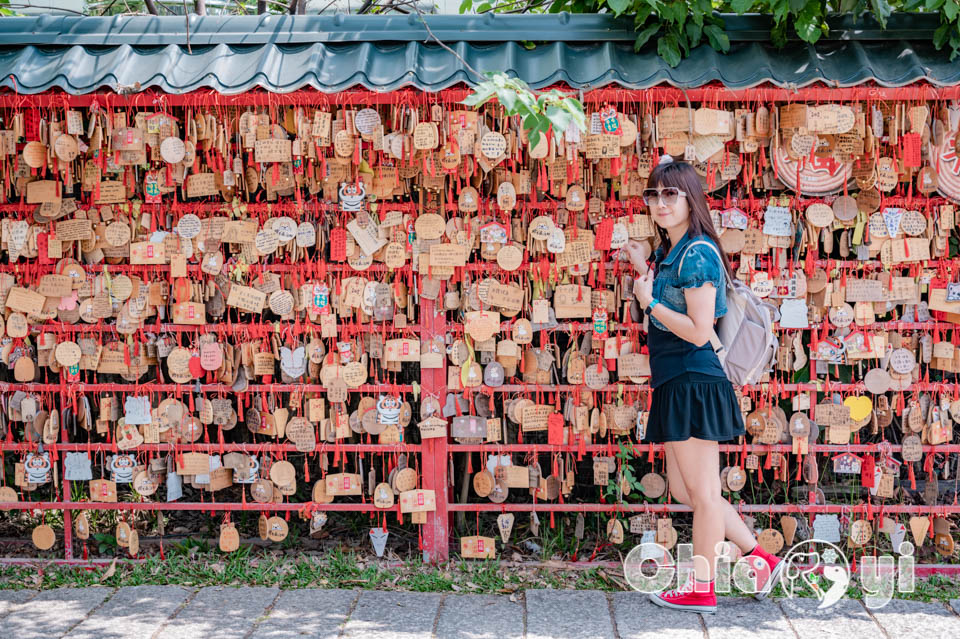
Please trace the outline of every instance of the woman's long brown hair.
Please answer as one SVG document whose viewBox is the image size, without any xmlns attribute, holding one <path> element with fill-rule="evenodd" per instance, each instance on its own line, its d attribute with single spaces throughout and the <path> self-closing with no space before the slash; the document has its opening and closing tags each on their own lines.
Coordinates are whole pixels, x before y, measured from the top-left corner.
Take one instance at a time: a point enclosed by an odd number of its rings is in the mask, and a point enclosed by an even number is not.
<svg viewBox="0 0 960 639">
<path fill-rule="evenodd" d="M 734 272 L 714 228 L 705 194 L 694 167 L 687 162 L 674 160 L 673 162 L 661 163 L 654 168 L 648 179 L 647 188 L 675 187 L 685 192 L 689 210 L 689 236 L 693 238 L 704 234 L 714 241 L 719 250 L 724 267 L 733 279 Z M 668 232 L 654 222 L 654 226 L 661 245 L 664 247 L 664 258 L 670 252 L 671 244 Z"/>
</svg>

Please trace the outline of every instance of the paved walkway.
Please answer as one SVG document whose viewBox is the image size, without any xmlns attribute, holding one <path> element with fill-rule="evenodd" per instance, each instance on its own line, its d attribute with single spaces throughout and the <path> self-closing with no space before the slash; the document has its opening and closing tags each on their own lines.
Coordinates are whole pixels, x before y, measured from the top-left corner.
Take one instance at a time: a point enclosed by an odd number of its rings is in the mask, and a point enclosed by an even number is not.
<svg viewBox="0 0 960 639">
<path fill-rule="evenodd" d="M 625 592 L 609 594 L 596 591 L 529 590 L 515 602 L 507 596 L 468 595 L 375 591 L 210 587 L 197 590 L 173 586 L 140 586 L 115 589 L 100 587 L 43 591 L 0 591 L 0 637 L 22 639 L 298 639 L 310 638 L 403 639 L 455 638 L 460 639 L 668 639 L 736 638 L 793 639 L 872 637 L 903 639 L 913 637 L 960 636 L 960 600 L 940 603 L 918 603 L 895 600 L 879 610 L 868 611 L 858 600 L 845 599 L 825 611 L 816 611 L 814 600 L 760 600 L 722 597 L 715 616 L 668 610 L 652 605 L 639 593 Z"/>
</svg>

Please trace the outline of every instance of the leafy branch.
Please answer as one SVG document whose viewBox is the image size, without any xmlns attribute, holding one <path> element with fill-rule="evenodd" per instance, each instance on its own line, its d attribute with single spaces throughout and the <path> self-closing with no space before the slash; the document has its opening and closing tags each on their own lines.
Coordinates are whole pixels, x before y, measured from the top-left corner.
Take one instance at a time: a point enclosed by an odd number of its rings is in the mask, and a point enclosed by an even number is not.
<svg viewBox="0 0 960 639">
<path fill-rule="evenodd" d="M 488 79 L 479 82 L 473 89 L 473 93 L 459 103 L 468 106 L 478 108 L 495 98 L 503 107 L 506 116 L 520 116 L 531 147 L 535 147 L 540 141 L 540 136 L 552 130 L 556 141 L 573 125 L 581 132 L 586 131 L 586 120 L 582 103 L 577 99 L 556 89 L 536 95 L 522 79 L 510 77 L 506 73 L 488 71 L 482 75 Z"/>
<path fill-rule="evenodd" d="M 812 45 L 829 32 L 827 17 L 846 13 L 858 19 L 865 14 L 872 15 L 884 29 L 892 12 L 939 12 L 940 24 L 932 38 L 937 51 L 949 44 L 951 48 L 950 62 L 960 53 L 960 0 L 546 0 L 546 4 L 532 0 L 485 0 L 475 6 L 473 0 L 463 0 L 460 11 L 506 13 L 529 12 L 611 13 L 615 16 L 632 16 L 637 35 L 634 45 L 636 51 L 655 40 L 658 55 L 673 67 L 705 40 L 713 49 L 726 53 L 731 46 L 721 14 L 755 13 L 772 16 L 773 22 L 770 38 L 776 46 L 783 47 L 792 35 Z"/>
<path fill-rule="evenodd" d="M 632 445 L 626 446 L 622 440 L 617 443 L 619 449 L 615 456 L 620 462 L 618 465 L 621 475 L 621 481 L 625 481 L 630 487 L 631 491 L 641 491 L 641 485 L 635 474 L 631 465 L 631 461 L 637 458 Z M 616 498 L 617 501 L 622 501 L 621 488 L 620 481 L 610 478 L 607 485 L 604 489 L 604 498 Z M 643 501 L 647 501 L 645 497 Z"/>
<path fill-rule="evenodd" d="M 473 92 L 459 103 L 467 106 L 479 108 L 495 97 L 502 106 L 507 116 L 520 116 L 532 149 L 538 144 L 541 134 L 549 131 L 552 125 L 556 141 L 573 123 L 582 133 L 587 128 L 582 102 L 555 89 L 536 95 L 524 81 L 518 78 L 512 78 L 503 72 L 481 72 L 474 68 L 456 51 L 443 42 L 432 30 L 420 9 L 414 4 L 414 8 L 429 37 L 459 60 L 466 70 L 481 80 L 473 87 Z"/>
</svg>

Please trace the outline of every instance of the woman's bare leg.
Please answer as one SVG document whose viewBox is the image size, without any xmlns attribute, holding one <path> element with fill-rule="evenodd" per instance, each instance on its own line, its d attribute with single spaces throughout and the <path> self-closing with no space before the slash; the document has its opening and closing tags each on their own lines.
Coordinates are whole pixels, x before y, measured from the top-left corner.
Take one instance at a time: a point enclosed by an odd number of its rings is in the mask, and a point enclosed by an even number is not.
<svg viewBox="0 0 960 639">
<path fill-rule="evenodd" d="M 705 582 L 715 578 L 715 558 L 718 543 L 724 539 L 726 530 L 725 519 L 728 502 L 722 497 L 719 476 L 719 450 L 717 441 L 690 438 L 681 442 L 668 442 L 666 446 L 673 448 L 675 460 L 694 511 L 693 529 L 694 573 L 698 581 Z"/>
<path fill-rule="evenodd" d="M 755 547 L 757 540 L 754 534 L 745 523 L 736 509 L 727 499 L 723 498 L 723 514 L 725 538 L 737 545 L 743 553 L 747 553 Z M 665 446 L 667 475 L 670 492 L 674 500 L 685 505 L 691 505 L 691 501 L 677 463 L 675 449 L 670 445 L 674 442 L 667 442 Z"/>
</svg>

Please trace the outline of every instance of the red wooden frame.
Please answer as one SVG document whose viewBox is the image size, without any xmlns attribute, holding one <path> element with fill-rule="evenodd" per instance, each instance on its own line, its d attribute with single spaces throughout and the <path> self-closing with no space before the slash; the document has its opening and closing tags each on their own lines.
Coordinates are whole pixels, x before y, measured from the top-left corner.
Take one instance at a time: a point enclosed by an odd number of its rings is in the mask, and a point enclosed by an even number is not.
<svg viewBox="0 0 960 639">
<path fill-rule="evenodd" d="M 447 465 L 453 453 L 530 453 L 579 452 L 576 445 L 552 446 L 544 444 L 456 444 L 438 437 L 418 445 L 326 444 L 316 451 L 420 453 L 422 487 L 436 492 L 437 510 L 429 514 L 422 530 L 424 560 L 435 564 L 449 560 L 453 512 L 586 512 L 635 513 L 690 512 L 690 507 L 680 504 L 526 503 L 455 503 Z M 0 108 L 88 107 L 95 100 L 104 105 L 155 108 L 167 106 L 221 106 L 457 103 L 471 92 L 461 87 L 430 93 L 409 89 L 389 92 L 351 90 L 331 95 L 307 89 L 279 95 L 259 90 L 236 95 L 221 95 L 208 89 L 175 96 L 150 90 L 130 95 L 100 93 L 74 96 L 55 91 L 30 96 L 0 91 Z M 604 88 L 583 93 L 586 103 L 643 101 L 681 103 L 687 100 L 710 103 L 737 101 L 902 100 L 943 100 L 960 98 L 960 86 L 944 87 L 918 84 L 899 88 L 864 86 L 839 88 L 820 85 L 794 89 L 763 87 L 735 90 L 716 85 L 687 89 L 660 87 L 643 90 Z M 133 511 L 154 510 L 206 511 L 210 512 L 263 511 L 295 512 L 310 509 L 377 512 L 372 503 L 289 503 L 273 504 L 222 502 L 191 503 L 177 502 L 109 503 L 71 502 L 68 480 L 63 482 L 64 501 L 1 503 L 0 508 L 64 511 L 64 559 L 54 562 L 68 565 L 97 564 L 103 560 L 78 561 L 73 557 L 72 511 L 92 509 Z M 739 504 L 741 513 L 861 513 L 870 518 L 887 513 L 946 515 L 960 512 L 956 497 L 953 504 L 932 507 L 866 503 L 857 505 Z M 423 337 L 447 333 L 445 311 L 437 311 L 434 301 L 422 299 L 419 324 L 407 328 Z M 293 444 L 196 444 L 177 447 L 185 451 L 295 452 Z M 772 383 L 755 386 L 775 395 L 788 391 L 849 391 L 863 389 L 862 382 L 846 384 L 828 382 L 824 383 L 782 384 Z M 447 374 L 445 361 L 443 368 L 421 370 L 421 393 L 437 397 L 444 404 Z M 856 444 L 842 445 L 814 444 L 808 447 L 813 453 L 876 452 L 877 446 Z M 720 445 L 721 452 L 792 452 L 789 445 Z M 56 444 L 45 448 L 56 453 L 71 451 L 114 452 L 108 444 Z M 68 389 L 70 394 L 102 390 L 132 390 L 136 384 L 75 384 Z M 929 329 L 955 327 L 952 323 L 933 321 L 920 323 L 884 322 L 877 325 L 897 329 Z M 568 385 L 543 386 L 507 384 L 494 391 L 568 391 L 576 388 Z M 250 391 L 323 390 L 319 385 L 301 384 L 251 385 Z M 219 332 L 234 330 L 222 324 L 199 326 L 156 325 L 166 331 Z M 40 391 L 67 392 L 62 384 L 0 384 L 0 393 L 27 387 Z M 916 566 L 917 574 L 960 573 L 960 565 L 923 564 Z M 110 332 L 111 326 L 57 326 L 57 332 Z M 817 265 L 862 269 L 864 262 L 815 260 Z M 960 453 L 960 443 L 922 447 L 924 452 Z M 188 385 L 152 384 L 150 390 L 177 393 L 193 389 Z M 24 453 L 34 448 L 29 444 L 0 443 L 0 452 Z M 664 451 L 662 444 L 639 444 L 634 449 L 651 457 Z M 954 389 L 955 384 L 920 382 L 911 389 L 937 390 Z M 610 453 L 616 448 L 609 444 L 588 444 L 582 450 L 588 453 Z M 173 449 L 169 444 L 143 444 L 138 451 L 161 452 Z M 147 272 L 143 266 L 106 266 L 112 272 Z M 210 383 L 200 387 L 205 392 L 230 391 L 229 387 Z M 645 390 L 646 385 L 614 384 L 607 389 Z M 22 210 L 19 204 L 0 204 L 0 215 Z M 23 564 L 39 560 L 0 557 L 0 563 Z M 589 330 L 590 323 L 564 323 L 560 328 Z M 531 208 L 551 208 L 556 203 L 524 203 Z M 370 392 L 379 387 L 370 383 L 358 389 Z M 287 203 L 272 204 L 274 212 L 284 210 Z M 328 270 L 347 270 L 347 266 L 330 264 Z M 468 270 L 485 270 L 486 265 L 468 265 Z M 382 272 L 386 268 L 376 264 L 369 271 Z M 0 272 L 19 268 L 3 264 Z M 284 270 L 283 265 L 273 265 L 270 270 Z M 411 386 L 399 386 L 398 390 L 411 391 Z M 378 330 L 361 325 L 359 331 Z M 263 205 L 250 204 L 252 212 Z"/>
</svg>

